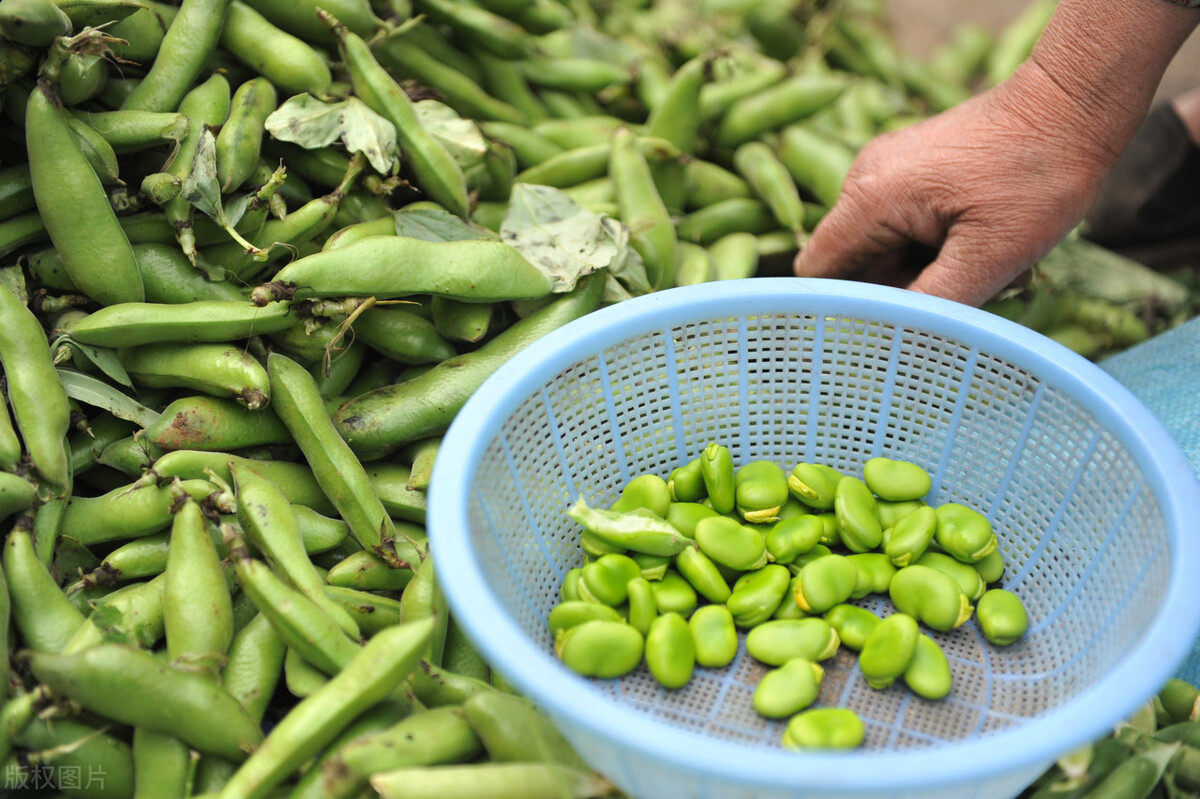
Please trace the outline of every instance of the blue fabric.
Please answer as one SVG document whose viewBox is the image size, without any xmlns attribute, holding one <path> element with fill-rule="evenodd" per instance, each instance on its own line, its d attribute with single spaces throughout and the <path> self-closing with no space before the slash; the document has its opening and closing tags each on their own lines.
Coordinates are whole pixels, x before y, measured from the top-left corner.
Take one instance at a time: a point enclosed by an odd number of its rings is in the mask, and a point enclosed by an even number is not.
<svg viewBox="0 0 1200 799">
<path fill-rule="evenodd" d="M 1194 470 L 1200 475 L 1200 317 L 1104 361 L 1099 365 L 1128 388 L 1153 412 L 1179 444 Z M 1194 644 L 1190 655 L 1175 675 L 1195 685 L 1200 685 L 1200 638 Z M 1200 520 L 1196 520 L 1198 531 L 1200 536 Z"/>
</svg>

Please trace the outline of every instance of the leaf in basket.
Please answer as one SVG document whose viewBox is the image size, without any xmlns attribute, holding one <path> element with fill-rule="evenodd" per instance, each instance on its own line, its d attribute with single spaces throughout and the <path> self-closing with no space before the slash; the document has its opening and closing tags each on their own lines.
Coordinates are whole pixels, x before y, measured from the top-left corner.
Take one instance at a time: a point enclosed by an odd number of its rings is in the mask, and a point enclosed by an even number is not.
<svg viewBox="0 0 1200 799">
<path fill-rule="evenodd" d="M 397 236 L 408 237 L 431 242 L 440 242 L 499 238 L 494 232 L 475 223 L 463 219 L 443 209 L 437 208 L 406 208 L 394 213 L 395 228 Z"/>
<path fill-rule="evenodd" d="M 75 341 L 68 336 L 64 335 L 56 339 L 51 347 L 51 352 L 57 352 L 60 347 L 69 346 L 76 357 L 81 357 L 96 367 L 109 378 L 122 385 L 133 388 L 132 382 L 116 354 L 112 349 L 92 346 Z"/>
<path fill-rule="evenodd" d="M 628 231 L 616 221 L 580 207 L 560 190 L 551 187 L 529 184 L 518 184 L 513 187 L 507 214 L 501 225 L 501 238 L 516 249 L 532 264 L 553 280 L 553 292 L 566 292 L 572 290 L 579 278 L 605 268 L 617 268 L 616 277 L 630 279 L 632 283 L 623 280 L 627 287 L 637 292 L 639 279 L 645 290 L 650 289 L 639 260 L 632 260 Z"/>
<path fill-rule="evenodd" d="M 145 427 L 149 426 L 160 416 L 157 412 L 140 404 L 121 391 L 96 378 L 73 370 L 56 369 L 58 376 L 68 396 L 86 404 L 106 410 L 115 416 Z"/>
<path fill-rule="evenodd" d="M 275 139 L 294 143 L 306 149 L 319 149 L 340 140 L 351 153 L 362 153 L 377 172 L 383 175 L 389 174 L 400 152 L 395 129 L 391 122 L 373 111 L 355 96 L 339 102 L 326 102 L 307 94 L 292 96 L 266 118 L 265 127 Z"/>
<path fill-rule="evenodd" d="M 435 100 L 427 99 L 415 103 L 414 108 L 421 126 L 444 145 L 459 164 L 462 169 L 466 170 L 482 162 L 487 150 L 487 143 L 480 129 L 473 121 L 463 118 L 450 107 Z"/>
</svg>

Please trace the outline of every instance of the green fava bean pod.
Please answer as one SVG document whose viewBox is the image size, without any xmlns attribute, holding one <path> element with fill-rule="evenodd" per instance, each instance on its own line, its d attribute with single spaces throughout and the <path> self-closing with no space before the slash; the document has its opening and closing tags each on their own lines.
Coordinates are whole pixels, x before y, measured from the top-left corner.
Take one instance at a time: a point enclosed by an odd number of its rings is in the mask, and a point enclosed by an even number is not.
<svg viewBox="0 0 1200 799">
<path fill-rule="evenodd" d="M 299 325 L 301 320 L 287 303 L 272 303 L 263 307 L 253 307 L 241 297 L 236 300 L 208 300 L 174 304 L 152 303 L 125 303 L 107 306 L 83 318 L 71 327 L 71 337 L 79 342 L 104 347 L 126 347 L 169 342 L 192 343 L 219 343 L 278 332 Z"/>
<path fill-rule="evenodd" d="M 222 671 L 221 684 L 246 710 L 255 720 L 260 722 L 270 702 L 283 667 L 287 650 L 286 646 L 265 615 L 259 613 L 235 635 L 229 647 L 228 659 Z"/>
<path fill-rule="evenodd" d="M 230 0 L 187 0 L 180 8 L 167 30 L 149 72 L 124 100 L 121 109 L 163 112 L 175 111 L 189 88 L 199 75 L 219 39 Z"/>
<path fill-rule="evenodd" d="M 717 512 L 710 507 L 696 502 L 679 502 L 670 503 L 665 519 L 683 535 L 694 539 L 696 527 L 701 520 L 718 516 Z"/>
<path fill-rule="evenodd" d="M 314 380 L 302 366 L 282 355 L 272 354 L 267 361 L 272 392 L 278 398 L 274 409 L 303 452 L 319 484 L 349 526 L 351 533 L 363 548 L 373 552 L 392 565 L 401 567 L 394 549 L 394 527 L 360 462 L 337 432 L 324 410 L 319 392 Z"/>
<path fill-rule="evenodd" d="M 726 605 L 731 612 L 738 627 L 745 628 L 753 628 L 771 618 L 787 595 L 792 576 L 786 567 L 776 564 L 770 564 L 758 570 L 744 574 L 735 583 Z"/>
<path fill-rule="evenodd" d="M 391 76 L 379 65 L 365 41 L 323 12 L 318 12 L 323 22 L 329 23 L 339 43 L 339 50 L 350 74 L 356 94 L 374 111 L 388 119 L 395 126 L 399 142 L 408 159 L 419 184 L 431 199 L 457 215 L 466 218 L 469 214 L 466 180 L 457 161 L 440 141 L 427 132 L 417 116 L 412 102 Z"/>
<path fill-rule="evenodd" d="M 873 593 L 886 594 L 892 578 L 897 570 L 885 554 L 876 552 L 853 553 L 847 557 L 855 566 L 858 572 L 858 578 L 855 589 L 851 596 L 852 600 L 863 598 Z"/>
<path fill-rule="evenodd" d="M 581 524 L 586 531 L 605 543 L 637 552 L 653 555 L 670 556 L 694 545 L 691 540 L 681 534 L 667 522 L 652 512 L 642 509 L 621 513 L 589 507 L 581 496 L 567 512 L 568 516 Z"/>
<path fill-rule="evenodd" d="M 236 761 L 245 760 L 246 754 L 263 740 L 257 724 L 227 691 L 206 678 L 170 668 L 151 654 L 119 644 L 102 643 L 70 656 L 36 652 L 30 655 L 29 664 L 34 675 L 56 693 L 70 698 L 89 710 L 115 721 L 175 736 L 197 749 Z"/>
<path fill-rule="evenodd" d="M 894 605 L 900 612 L 914 617 L 932 629 L 945 632 L 960 626 L 969 619 L 974 609 L 966 595 L 952 578 L 926 566 L 912 565 L 898 570 L 889 587 L 889 595 Z"/>
<path fill-rule="evenodd" d="M 330 742 L 360 714 L 383 700 L 413 671 L 428 643 L 434 627 L 433 619 L 392 626 L 376 634 L 335 677 L 292 709 L 230 779 L 219 794 L 220 799 L 251 799 L 264 796 Z"/>
<path fill-rule="evenodd" d="M 716 143 L 724 147 L 736 146 L 768 131 L 775 130 L 811 115 L 829 105 L 840 96 L 847 86 L 843 78 L 797 75 L 767 89 L 738 101 L 724 114 L 715 136 Z"/>
<path fill-rule="evenodd" d="M 714 442 L 709 444 L 701 455 L 701 472 L 706 493 L 712 504 L 712 508 L 723 515 L 734 510 L 736 502 L 735 479 L 732 457 L 729 449 Z"/>
<path fill-rule="evenodd" d="M 211 675 L 214 680 L 234 636 L 232 602 L 219 555 L 206 526 L 200 506 L 189 498 L 175 514 L 168 548 L 163 595 L 163 615 L 168 657 L 199 673 Z"/>
<path fill-rule="evenodd" d="M 562 602 L 571 602 L 580 600 L 578 589 L 579 584 L 582 578 L 582 568 L 578 567 L 572 569 L 567 572 L 560 587 L 559 595 Z"/>
<path fill-rule="evenodd" d="M 626 485 L 617 501 L 611 506 L 610 510 L 621 513 L 642 509 L 648 510 L 660 517 L 665 518 L 669 509 L 671 497 L 668 485 L 661 477 L 651 474 L 646 474 L 634 478 Z"/>
<path fill-rule="evenodd" d="M 548 618 L 549 629 L 555 637 L 571 628 L 590 621 L 605 621 L 620 622 L 621 618 L 618 612 L 612 607 L 598 603 L 575 600 L 565 600 L 552 609 Z"/>
<path fill-rule="evenodd" d="M 870 687 L 881 690 L 887 688 L 906 671 L 913 659 L 920 634 L 916 619 L 903 613 L 896 613 L 886 618 L 868 635 L 859 655 L 859 665 Z"/>
<path fill-rule="evenodd" d="M 796 750 L 822 749 L 839 750 L 854 749 L 861 745 L 865 736 L 865 727 L 861 719 L 854 711 L 842 708 L 819 708 L 804 711 L 790 720 L 783 735 L 782 744 L 785 748 Z"/>
<path fill-rule="evenodd" d="M 797 576 L 794 598 L 800 608 L 809 613 L 822 613 L 850 598 L 857 585 L 858 579 L 857 570 L 853 562 L 844 556 L 831 554 L 812 561 L 803 567 Z"/>
<path fill-rule="evenodd" d="M 986 585 L 978 573 L 971 565 L 963 563 L 943 553 L 937 552 L 926 552 L 913 563 L 932 568 L 954 579 L 968 599 L 973 602 L 978 601 L 986 591 Z"/>
<path fill-rule="evenodd" d="M 84 293 L 103 304 L 144 300 L 143 284 L 131 246 L 115 215 L 101 182 L 82 154 L 50 84 L 40 83 L 31 94 L 26 112 L 25 131 L 31 179 L 40 217 L 73 282 Z"/>
<path fill-rule="evenodd" d="M 881 623 L 882 619 L 867 609 L 847 604 L 839 604 L 830 609 L 825 613 L 824 618 L 838 634 L 841 644 L 854 651 L 860 651 L 869 635 Z"/>
<path fill-rule="evenodd" d="M 186 450 L 223 451 L 240 448 L 277 444 L 290 444 L 292 439 L 287 429 L 272 409 L 253 411 L 234 401 L 205 396 L 195 396 L 176 400 L 166 407 L 155 422 L 146 428 L 144 437 L 156 446 L 166 450 Z"/>
<path fill-rule="evenodd" d="M 813 550 L 819 543 L 825 527 L 817 517 L 810 515 L 803 515 L 781 520 L 776 523 L 766 535 L 766 545 L 769 555 L 777 563 L 784 565 L 792 563 L 796 558 Z"/>
<path fill-rule="evenodd" d="M 188 746 L 175 737 L 137 727 L 132 736 L 132 752 L 135 784 L 134 799 L 140 799 L 186 797 L 188 777 L 192 764 L 190 750 Z"/>
<path fill-rule="evenodd" d="M 952 674 L 947 658 L 937 642 L 928 636 L 921 634 L 918 638 L 912 660 L 902 675 L 905 683 L 914 693 L 926 699 L 933 700 L 941 699 L 948 695 L 952 687 Z"/>
<path fill-rule="evenodd" d="M 733 616 L 727 607 L 717 604 L 700 607 L 691 617 L 688 622 L 692 634 L 696 664 L 708 668 L 722 668 L 730 664 L 738 652 L 738 636 Z"/>
<path fill-rule="evenodd" d="M 604 604 L 615 607 L 625 603 L 628 598 L 628 582 L 641 577 L 641 569 L 632 558 L 621 554 L 607 554 L 583 567 L 582 582 L 591 594 Z"/>
<path fill-rule="evenodd" d="M 946 552 L 964 563 L 974 563 L 991 554 L 997 548 L 997 540 L 990 523 L 986 517 L 972 509 L 957 503 L 946 503 L 936 508 L 936 512 L 938 524 L 935 539 L 940 547 Z"/>
<path fill-rule="evenodd" d="M 621 219 L 633 232 L 631 242 L 643 259 L 651 286 L 656 289 L 674 287 L 678 258 L 678 243 L 675 226 L 655 184 L 651 170 L 637 138 L 633 132 L 623 127 L 613 133 L 609 169 L 609 174 L 615 189 Z"/>
<path fill-rule="evenodd" d="M 605 778 L 593 771 L 552 763 L 496 763 L 482 762 L 461 765 L 403 768 L 376 774 L 370 778 L 371 787 L 384 799 L 565 799 L 584 799 L 611 794 L 615 789 Z"/>
<path fill-rule="evenodd" d="M 899 568 L 906 567 L 920 559 L 933 539 L 937 528 L 937 518 L 933 507 L 922 506 L 902 518 L 885 534 L 884 549 L 885 553 L 893 565 Z"/>
<path fill-rule="evenodd" d="M 429 710 L 409 716 L 390 728 L 373 735 L 364 737 L 342 748 L 338 757 L 348 771 L 363 780 L 373 774 L 407 767 L 465 762 L 477 757 L 482 751 L 481 743 L 460 708 L 444 707 Z"/>
<path fill-rule="evenodd" d="M 855 553 L 869 552 L 880 545 L 883 533 L 880 524 L 875 500 L 867 486 L 855 477 L 846 477 L 837 483 L 834 506 L 839 535 L 844 545 Z"/>
<path fill-rule="evenodd" d="M 549 719 L 526 699 L 497 692 L 473 695 L 463 703 L 462 712 L 487 752 L 493 762 L 552 762 L 583 767 L 583 762 Z"/>
<path fill-rule="evenodd" d="M 776 146 L 779 156 L 797 183 L 812 193 L 821 202 L 830 207 L 837 202 L 847 173 L 855 158 L 855 151 L 839 139 L 809 126 L 799 124 L 787 126 L 780 132 Z"/>
<path fill-rule="evenodd" d="M 17 759 L 13 756 L 2 766 L 5 781 L 14 786 L 32 786 L 35 779 L 46 779 L 34 776 L 37 771 L 53 774 L 82 775 L 77 785 L 84 786 L 83 774 L 103 775 L 104 789 L 99 791 L 94 783 L 90 792 L 63 790 L 56 795 L 62 796 L 133 797 L 137 780 L 130 746 L 118 736 L 105 733 L 106 727 L 97 728 L 68 718 L 35 718 L 15 736 L 15 743 L 40 761 L 36 767 L 31 763 L 28 771 L 17 772 Z M 60 782 L 69 784 L 72 777 L 68 776 Z M 27 792 L 17 787 L 17 795 Z"/>
<path fill-rule="evenodd" d="M 820 510 L 830 510 L 834 509 L 836 487 L 843 478 L 842 474 L 833 468 L 820 464 L 811 464 L 801 463 L 796 466 L 788 478 L 789 488 L 795 497 L 807 506 Z"/>
<path fill-rule="evenodd" d="M 772 149 L 765 142 L 751 141 L 739 146 L 734 153 L 733 162 L 741 176 L 747 181 L 757 195 L 767 206 L 778 223 L 788 230 L 799 234 L 804 231 L 804 209 L 797 186 L 790 173 Z"/>
<path fill-rule="evenodd" d="M 927 472 L 916 464 L 882 457 L 868 459 L 863 467 L 863 478 L 868 488 L 881 499 L 895 502 L 921 499 L 928 493 L 932 485 L 931 479 Z"/>
<path fill-rule="evenodd" d="M 49 0 L 8 0 L 0 5 L 0 35 L 13 42 L 31 47 L 42 48 L 49 46 L 56 37 L 65 35 L 70 32 L 72 26 L 69 18 L 61 9 Z"/>
<path fill-rule="evenodd" d="M 237 88 L 232 98 L 229 115 L 216 137 L 215 148 L 217 174 L 222 193 L 228 193 L 238 188 L 250 177 L 258 163 L 266 117 L 275 109 L 277 100 L 274 86 L 266 78 L 253 78 Z"/>
<path fill-rule="evenodd" d="M 221 46 L 236 58 L 252 68 L 272 84 L 291 94 L 308 93 L 319 96 L 325 94 L 333 80 L 328 64 L 311 46 L 274 25 L 250 5 L 234 0 L 229 6 L 220 39 Z"/>
<path fill-rule="evenodd" d="M 633 671 L 642 660 L 645 643 L 642 635 L 634 628 L 622 622 L 602 621 L 591 621 L 568 629 L 555 641 L 556 652 L 561 661 L 570 669 L 583 676 L 604 679 L 619 678 Z"/>
<path fill-rule="evenodd" d="M 980 598 L 976 610 L 979 625 L 988 641 L 998 646 L 1010 645 L 1021 638 L 1027 631 L 1029 624 L 1027 612 L 1019 597 L 1009 591 L 1002 589 L 990 589 Z"/>
<path fill-rule="evenodd" d="M 642 577 L 638 577 L 628 582 L 627 586 L 628 602 L 628 623 L 644 636 L 648 635 L 651 626 L 658 615 L 657 603 L 653 587 L 649 581 Z"/>
<path fill-rule="evenodd" d="M 817 698 L 824 671 L 819 664 L 804 658 L 793 658 L 778 668 L 767 672 L 761 679 L 753 694 L 753 704 L 756 711 L 767 718 L 784 718 L 795 714 L 810 706 Z"/>
<path fill-rule="evenodd" d="M 28 531 L 18 526 L 10 532 L 4 543 L 3 552 L 3 569 L 14 627 L 26 645 L 38 651 L 58 653 L 84 624 L 84 617 L 61 591 L 48 569 L 39 559 Z"/>
<path fill-rule="evenodd" d="M 242 348 L 226 344 L 150 344 L 119 350 L 122 365 L 133 379 L 145 387 L 171 388 L 176 387 L 189 388 L 218 397 L 233 398 L 249 410 L 256 411 L 266 407 L 270 401 L 270 386 L 266 371 L 256 359 Z"/>
<path fill-rule="evenodd" d="M 651 673 L 660 684 L 669 689 L 680 689 L 690 681 L 695 665 L 695 647 L 690 627 L 681 615 L 669 612 L 658 616 L 652 623 L 645 639 L 645 659 Z"/>
<path fill-rule="evenodd" d="M 827 660 L 836 654 L 840 643 L 840 637 L 831 624 L 824 619 L 813 617 L 800 619 L 778 619 L 765 622 L 750 630 L 746 638 L 747 651 L 759 661 L 772 666 L 781 666 L 792 659 L 801 658 L 811 661 Z"/>
<path fill-rule="evenodd" d="M 658 612 L 675 612 L 686 618 L 690 616 L 697 607 L 697 592 L 689 582 L 677 572 L 668 570 L 661 580 L 650 583 L 655 595 L 655 601 Z M 728 592 L 728 586 L 724 589 Z"/>
<path fill-rule="evenodd" d="M 761 568 L 767 564 L 769 559 L 763 532 L 739 523 L 737 520 L 722 516 L 703 520 L 697 524 L 695 540 L 701 551 L 714 562 L 738 571 L 749 571 Z"/>
<path fill-rule="evenodd" d="M 736 471 L 734 478 L 735 506 L 739 514 L 749 523 L 764 523 L 776 521 L 780 510 L 789 497 L 786 475 L 776 464 L 768 461 L 754 461 L 743 466 Z"/>
</svg>

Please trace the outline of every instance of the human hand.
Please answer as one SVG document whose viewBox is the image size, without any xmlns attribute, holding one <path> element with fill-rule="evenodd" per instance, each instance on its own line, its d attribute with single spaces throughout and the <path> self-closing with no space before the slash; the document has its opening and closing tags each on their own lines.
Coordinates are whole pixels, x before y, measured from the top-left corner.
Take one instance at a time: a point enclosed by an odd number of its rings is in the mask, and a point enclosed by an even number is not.
<svg viewBox="0 0 1200 799">
<path fill-rule="evenodd" d="M 880 136 L 863 149 L 846 178 L 841 197 L 796 259 L 795 268 L 799 276 L 849 278 L 893 284 L 977 306 L 991 298 L 1048 251 L 1084 216 L 1119 152 L 1107 143 L 1112 138 L 1092 131 L 1097 119 L 1071 113 L 1070 104 L 1055 96 L 1055 86 L 1035 64 L 1029 63 L 1011 81 L 917 125 Z M 924 262 L 910 263 L 923 250 Z M 929 262 L 930 248 L 938 254 Z"/>
</svg>

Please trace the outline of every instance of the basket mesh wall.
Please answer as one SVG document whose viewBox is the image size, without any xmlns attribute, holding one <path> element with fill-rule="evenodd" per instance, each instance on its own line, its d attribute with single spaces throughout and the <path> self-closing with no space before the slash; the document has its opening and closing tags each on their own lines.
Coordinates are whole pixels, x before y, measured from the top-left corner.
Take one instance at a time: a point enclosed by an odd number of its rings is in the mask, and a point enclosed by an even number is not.
<svg viewBox="0 0 1200 799">
<path fill-rule="evenodd" d="M 768 458 L 788 471 L 799 461 L 819 461 L 858 475 L 866 459 L 881 455 L 918 462 L 934 476 L 930 504 L 959 501 L 989 515 L 1007 565 L 1002 584 L 1024 598 L 1032 623 L 1027 637 L 1006 649 L 987 645 L 973 621 L 952 633 L 932 633 L 950 659 L 955 682 L 951 695 L 938 703 L 920 699 L 900 685 L 881 692 L 867 687 L 847 649 L 828 662 L 818 704 L 854 708 L 867 723 L 867 751 L 925 748 L 1011 729 L 1071 698 L 1108 670 L 1143 633 L 1142 618 L 1163 601 L 1169 559 L 1159 507 L 1127 451 L 1064 392 L 999 358 L 944 338 L 868 319 L 775 314 L 701 321 L 627 340 L 562 372 L 514 413 L 487 451 L 469 499 L 472 540 L 497 595 L 528 635 L 553 652 L 546 620 L 566 570 L 582 564 L 577 528 L 563 513 L 580 494 L 597 506 L 612 503 L 625 481 L 644 472 L 666 475 L 715 440 L 730 446 L 736 464 Z M 601 692 L 650 717 L 732 743 L 777 749 L 783 723 L 758 716 L 750 699 L 764 668 L 742 650 L 725 670 L 697 669 L 689 686 L 674 692 L 659 687 L 644 667 L 620 681 L 580 681 L 580 689 Z M 892 611 L 886 597 L 860 601 L 881 615 Z"/>
</svg>

